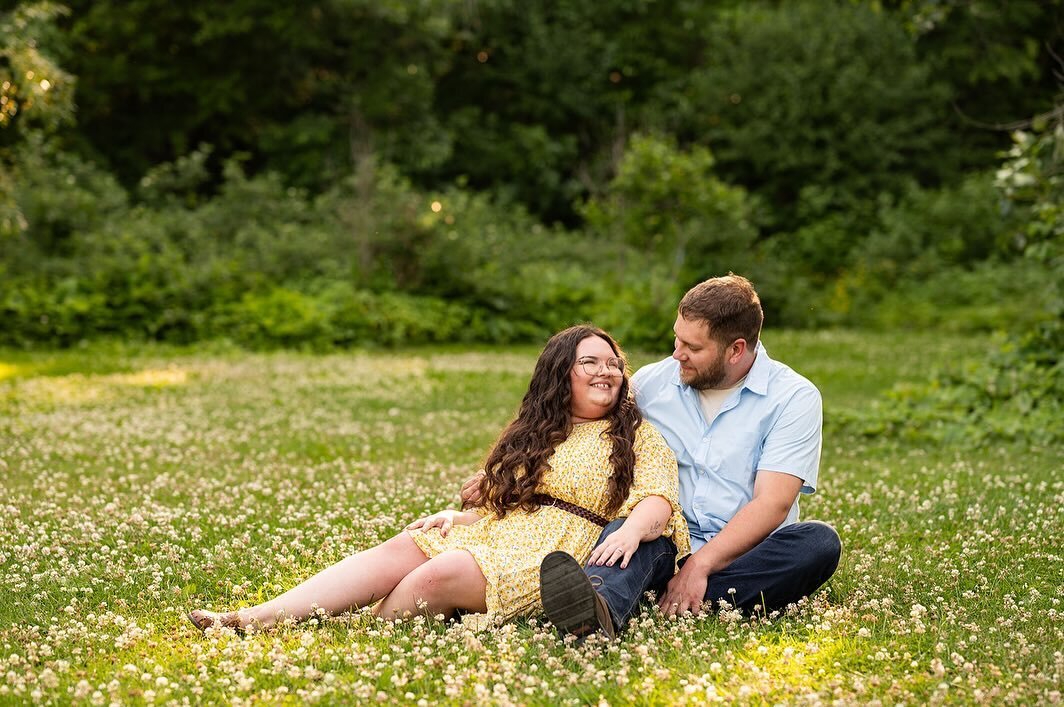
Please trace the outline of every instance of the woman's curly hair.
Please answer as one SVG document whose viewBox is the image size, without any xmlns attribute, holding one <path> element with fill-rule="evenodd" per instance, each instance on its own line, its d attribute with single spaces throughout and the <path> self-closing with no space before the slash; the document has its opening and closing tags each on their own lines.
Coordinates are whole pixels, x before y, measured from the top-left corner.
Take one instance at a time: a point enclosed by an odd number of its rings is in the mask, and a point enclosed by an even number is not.
<svg viewBox="0 0 1064 707">
<path fill-rule="evenodd" d="M 598 337 L 607 342 L 615 354 L 624 364 L 624 373 L 616 404 L 605 417 L 610 423 L 605 433 L 612 443 L 610 462 L 613 468 L 607 491 L 607 515 L 614 515 L 626 500 L 633 480 L 635 461 L 634 443 L 636 431 L 642 421 L 642 416 L 631 397 L 627 362 L 622 350 L 609 334 L 593 325 L 577 325 L 555 334 L 547 343 L 538 359 L 526 394 L 523 399 L 516 419 L 507 426 L 490 452 L 484 465 L 485 475 L 480 483 L 481 505 L 500 516 L 518 507 L 531 512 L 538 506 L 532 501 L 554 449 L 569 436 L 573 428 L 571 406 L 572 394 L 570 372 L 576 361 L 576 349 L 580 342 L 590 337 Z"/>
</svg>

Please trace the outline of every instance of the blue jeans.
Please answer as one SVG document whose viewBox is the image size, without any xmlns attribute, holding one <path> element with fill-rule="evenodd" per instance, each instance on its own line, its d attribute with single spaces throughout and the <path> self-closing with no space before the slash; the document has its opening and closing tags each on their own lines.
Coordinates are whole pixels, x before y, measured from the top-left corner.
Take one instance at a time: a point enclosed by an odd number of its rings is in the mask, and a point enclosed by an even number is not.
<svg viewBox="0 0 1064 707">
<path fill-rule="evenodd" d="M 831 525 L 817 521 L 793 523 L 778 530 L 723 570 L 710 576 L 705 599 L 712 601 L 715 609 L 719 599 L 748 612 L 760 605 L 769 612 L 780 609 L 815 591 L 831 577 L 837 567 L 841 554 L 841 540 Z M 641 544 L 625 569 L 615 566 L 587 566 L 584 570 L 599 593 L 608 603 L 616 627 L 621 631 L 639 610 L 639 603 L 646 591 L 655 590 L 660 597 L 672 577 L 677 550 L 670 539 L 659 538 Z M 607 525 L 600 536 L 599 543 L 623 524 L 625 518 L 619 518 Z"/>
</svg>

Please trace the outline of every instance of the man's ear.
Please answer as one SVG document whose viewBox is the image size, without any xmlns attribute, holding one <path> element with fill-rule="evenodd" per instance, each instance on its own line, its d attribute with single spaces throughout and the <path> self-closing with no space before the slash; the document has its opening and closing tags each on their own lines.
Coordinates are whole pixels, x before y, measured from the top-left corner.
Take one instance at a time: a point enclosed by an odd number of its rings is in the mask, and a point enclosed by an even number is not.
<svg viewBox="0 0 1064 707">
<path fill-rule="evenodd" d="M 746 340 L 742 338 L 739 338 L 732 342 L 728 350 L 728 359 L 729 363 L 734 364 L 738 363 L 747 351 L 748 347 Z"/>
</svg>

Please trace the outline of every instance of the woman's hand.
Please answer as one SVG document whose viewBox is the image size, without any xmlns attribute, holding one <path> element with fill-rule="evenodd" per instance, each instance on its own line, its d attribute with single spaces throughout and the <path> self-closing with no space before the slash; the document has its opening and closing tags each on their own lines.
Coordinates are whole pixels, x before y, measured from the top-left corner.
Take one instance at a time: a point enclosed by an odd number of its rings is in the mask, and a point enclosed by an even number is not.
<svg viewBox="0 0 1064 707">
<path fill-rule="evenodd" d="M 417 520 L 406 527 L 407 530 L 418 529 L 425 531 L 433 527 L 439 527 L 441 536 L 445 537 L 454 524 L 467 525 L 477 520 L 481 517 L 475 513 L 464 512 L 453 510 L 444 510 Z"/>
<path fill-rule="evenodd" d="M 620 568 L 626 568 L 632 556 L 640 544 L 642 533 L 635 525 L 626 520 L 622 527 L 610 534 L 593 551 L 588 561 L 588 565 L 607 566 L 612 566 L 620 559 Z"/>
<path fill-rule="evenodd" d="M 632 556 L 641 542 L 653 540 L 661 536 L 672 513 L 672 507 L 669 501 L 661 496 L 651 495 L 637 503 L 632 512 L 619 529 L 608 536 L 593 551 L 588 561 L 589 565 L 612 566 L 620 559 L 622 569 L 626 568 Z"/>
<path fill-rule="evenodd" d="M 480 482 L 485 476 L 485 471 L 479 471 L 467 480 L 462 486 L 460 492 L 460 496 L 463 508 L 479 505 L 481 500 L 479 489 Z"/>
</svg>

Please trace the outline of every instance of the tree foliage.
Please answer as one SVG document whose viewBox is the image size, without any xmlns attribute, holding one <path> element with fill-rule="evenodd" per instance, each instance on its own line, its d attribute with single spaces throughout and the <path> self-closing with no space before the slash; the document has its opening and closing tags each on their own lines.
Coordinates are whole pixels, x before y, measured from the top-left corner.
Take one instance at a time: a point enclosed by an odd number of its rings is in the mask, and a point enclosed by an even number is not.
<svg viewBox="0 0 1064 707">
<path fill-rule="evenodd" d="M 772 202 L 778 225 L 784 229 L 795 222 L 806 223 L 833 212 L 854 210 L 882 192 L 898 192 L 909 179 L 934 184 L 946 176 L 955 157 L 943 117 L 948 111 L 949 87 L 918 59 L 913 42 L 892 17 L 860 5 L 829 2 L 801 2 L 770 6 L 754 3 L 727 14 L 706 31 L 707 58 L 703 66 L 683 77 L 675 128 L 693 140 L 709 142 L 719 160 L 721 173 Z"/>
<path fill-rule="evenodd" d="M 719 272 L 732 268 L 743 269 L 756 233 L 752 220 L 752 210 L 744 190 L 724 183 L 714 175 L 714 158 L 707 148 L 696 146 L 686 152 L 681 151 L 670 141 L 650 136 L 634 135 L 627 147 L 617 173 L 603 196 L 588 202 L 585 216 L 590 227 L 602 233 L 605 239 L 627 244 L 638 260 L 634 265 L 639 269 L 648 257 L 665 265 L 662 277 L 671 282 L 692 283 L 704 278 L 706 273 Z M 622 273 L 631 269 L 633 265 L 622 261 L 619 266 Z"/>
<path fill-rule="evenodd" d="M 0 340 L 69 343 L 104 333 L 181 341 L 227 335 L 251 345 L 455 340 L 526 341 L 583 318 L 611 327 L 630 344 L 656 344 L 666 335 L 677 295 L 700 278 L 733 270 L 755 278 L 772 323 L 795 326 L 912 324 L 970 329 L 1034 326 L 1059 313 L 1061 268 L 1059 58 L 1061 0 L 999 4 L 973 0 L 682 2 L 627 0 L 603 4 L 561 1 L 330 0 L 281 5 L 263 0 L 30 3 L 0 1 Z"/>
<path fill-rule="evenodd" d="M 21 134 L 34 129 L 52 131 L 72 119 L 74 110 L 74 77 L 62 69 L 42 47 L 52 46 L 55 32 L 52 20 L 70 12 L 66 7 L 53 2 L 38 2 L 19 6 L 5 16 L 0 16 L 0 146 L 13 144 Z"/>
</svg>

